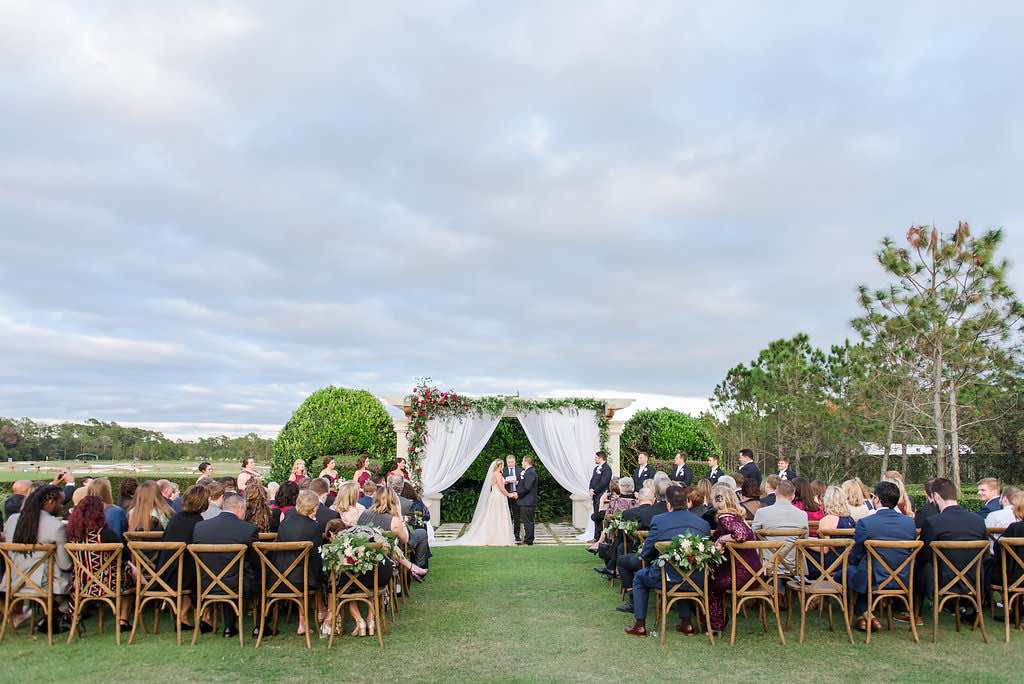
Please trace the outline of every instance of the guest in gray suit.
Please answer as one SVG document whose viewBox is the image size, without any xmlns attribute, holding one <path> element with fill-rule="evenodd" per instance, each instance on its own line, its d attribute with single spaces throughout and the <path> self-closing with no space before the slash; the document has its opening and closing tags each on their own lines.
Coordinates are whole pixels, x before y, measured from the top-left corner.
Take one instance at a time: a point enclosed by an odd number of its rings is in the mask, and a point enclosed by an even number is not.
<svg viewBox="0 0 1024 684">
<path fill-rule="evenodd" d="M 37 489 L 28 496 L 20 512 L 12 515 L 5 526 L 4 539 L 7 543 L 32 544 L 56 544 L 56 550 L 53 583 L 53 593 L 59 595 L 68 594 L 71 581 L 72 561 L 64 546 L 66 540 L 63 523 L 60 518 L 63 501 L 62 488 L 54 485 L 45 485 Z M 40 552 L 29 554 L 12 554 L 13 563 L 25 573 L 44 553 Z M 32 581 L 45 587 L 46 564 L 42 564 L 31 575 Z"/>
<path fill-rule="evenodd" d="M 793 506 L 792 502 L 795 495 L 795 487 L 790 481 L 781 479 L 775 492 L 775 504 L 759 508 L 755 513 L 751 526 L 754 531 L 791 528 L 802 529 L 806 534 L 808 530 L 808 518 L 805 512 Z M 773 541 L 783 541 L 789 544 L 799 537 L 793 536 L 773 537 Z M 787 555 L 785 563 L 791 566 L 795 561 L 795 547 Z"/>
</svg>

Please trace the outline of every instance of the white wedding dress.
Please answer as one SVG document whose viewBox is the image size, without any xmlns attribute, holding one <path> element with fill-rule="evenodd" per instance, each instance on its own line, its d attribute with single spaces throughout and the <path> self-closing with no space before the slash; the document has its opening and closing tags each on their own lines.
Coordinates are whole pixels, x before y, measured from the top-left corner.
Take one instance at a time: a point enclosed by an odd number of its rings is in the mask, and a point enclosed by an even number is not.
<svg viewBox="0 0 1024 684">
<path fill-rule="evenodd" d="M 438 542 L 433 546 L 511 546 L 515 544 L 511 517 L 509 509 L 508 499 L 504 494 L 504 481 L 500 485 L 495 482 L 494 466 L 499 460 L 491 463 L 488 479 L 483 484 L 472 521 L 463 535 L 455 540 Z"/>
</svg>

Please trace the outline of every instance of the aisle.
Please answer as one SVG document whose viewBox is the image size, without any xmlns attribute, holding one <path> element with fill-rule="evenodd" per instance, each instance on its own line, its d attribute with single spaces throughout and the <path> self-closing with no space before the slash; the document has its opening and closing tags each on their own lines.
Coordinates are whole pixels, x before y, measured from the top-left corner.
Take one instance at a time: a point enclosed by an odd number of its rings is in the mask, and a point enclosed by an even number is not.
<svg viewBox="0 0 1024 684">
<path fill-rule="evenodd" d="M 577 538 L 583 531 L 567 523 L 537 523 L 535 530 L 535 544 L 540 546 L 551 545 L 571 545 L 575 546 L 585 544 Z M 434 531 L 438 540 L 447 541 L 456 539 L 467 525 L 466 523 L 444 523 Z"/>
</svg>

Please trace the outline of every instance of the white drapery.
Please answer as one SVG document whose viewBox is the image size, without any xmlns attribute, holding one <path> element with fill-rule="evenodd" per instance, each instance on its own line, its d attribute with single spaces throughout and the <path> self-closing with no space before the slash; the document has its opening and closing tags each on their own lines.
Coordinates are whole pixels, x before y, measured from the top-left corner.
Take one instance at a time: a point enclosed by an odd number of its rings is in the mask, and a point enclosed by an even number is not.
<svg viewBox="0 0 1024 684">
<path fill-rule="evenodd" d="M 455 483 L 479 455 L 497 426 L 501 416 L 478 415 L 471 413 L 458 418 L 434 419 L 428 420 L 426 444 L 421 455 L 421 479 L 424 494 L 436 494 L 442 492 Z"/>
<path fill-rule="evenodd" d="M 518 416 L 530 442 L 544 466 L 561 486 L 574 495 L 588 496 L 590 479 L 595 467 L 594 454 L 600 447 L 600 433 L 594 411 L 567 408 L 560 411 L 524 412 Z M 589 519 L 585 533 L 579 538 L 587 540 L 594 538 L 594 523 Z"/>
</svg>

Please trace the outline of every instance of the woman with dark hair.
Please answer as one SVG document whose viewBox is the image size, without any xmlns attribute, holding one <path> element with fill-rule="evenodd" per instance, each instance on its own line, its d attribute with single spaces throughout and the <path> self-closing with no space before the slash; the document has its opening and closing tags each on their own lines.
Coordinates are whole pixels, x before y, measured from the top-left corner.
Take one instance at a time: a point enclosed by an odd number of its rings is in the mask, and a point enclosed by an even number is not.
<svg viewBox="0 0 1024 684">
<path fill-rule="evenodd" d="M 336 458 L 333 456 L 326 456 L 324 459 L 324 465 L 317 477 L 327 479 L 332 488 L 335 482 L 339 479 L 339 475 L 336 469 Z"/>
<path fill-rule="evenodd" d="M 372 473 L 367 468 L 368 457 L 365 455 L 360 455 L 356 464 L 356 469 L 352 477 L 359 485 L 361 490 L 366 481 L 372 477 Z"/>
<path fill-rule="evenodd" d="M 260 482 L 260 477 L 255 468 L 255 459 L 248 456 L 243 459 L 241 471 L 236 479 L 237 488 L 239 492 L 244 492 L 250 482 Z"/>
<path fill-rule="evenodd" d="M 798 476 L 791 481 L 796 490 L 795 496 L 793 502 L 793 506 L 807 513 L 809 523 L 812 522 L 819 522 L 824 516 L 824 512 L 822 511 L 810 482 L 805 478 Z M 808 536 L 818 537 L 816 529 L 812 529 Z"/>
<path fill-rule="evenodd" d="M 283 518 L 294 509 L 299 492 L 299 487 L 295 482 L 287 481 L 280 485 L 276 496 L 274 502 L 271 506 L 272 517 L 271 520 L 271 531 L 277 531 Z"/>
<path fill-rule="evenodd" d="M 155 481 L 148 480 L 138 487 L 133 500 L 134 504 L 129 512 L 128 519 L 129 531 L 163 531 L 164 527 L 175 514 L 173 510 L 163 498 Z"/>
<path fill-rule="evenodd" d="M 755 480 L 751 478 L 745 478 L 738 494 L 739 503 L 746 513 L 744 518 L 748 521 L 753 520 L 755 513 L 761 506 L 760 498 L 761 494 L 760 490 Z"/>
<path fill-rule="evenodd" d="M 65 527 L 66 541 L 77 543 L 116 543 L 120 541 L 117 536 L 108 526 L 105 519 L 103 502 L 98 496 L 91 496 L 87 494 L 72 510 Z"/>
<path fill-rule="evenodd" d="M 209 491 L 205 486 L 193 485 L 187 490 L 182 498 L 182 510 L 170 519 L 160 541 L 167 542 L 182 542 L 186 544 L 192 543 L 195 524 L 203 520 L 202 513 L 207 510 L 209 503 Z M 195 592 L 195 564 L 186 552 L 182 558 L 182 589 L 190 593 L 183 597 L 182 607 L 183 629 L 192 629 L 192 625 L 186 624 L 185 617 L 191 614 L 191 594 Z M 177 576 L 176 567 L 163 574 L 163 580 L 173 587 L 177 584 Z M 172 552 L 164 551 L 159 554 L 156 565 L 158 568 L 171 558 Z M 212 632 L 213 626 L 203 621 L 200 626 L 201 633 Z"/>
<path fill-rule="evenodd" d="M 64 547 L 66 539 L 65 528 L 60 518 L 63 501 L 63 491 L 61 487 L 45 484 L 32 492 L 24 501 L 21 511 L 11 516 L 6 523 L 4 538 L 7 543 L 26 544 L 56 544 L 53 593 L 62 595 L 68 593 L 71 581 L 72 561 Z M 29 554 L 11 553 L 12 562 L 23 572 L 27 572 L 43 555 L 41 551 Z M 31 575 L 32 581 L 45 587 L 47 565 L 42 563 Z"/>
<path fill-rule="evenodd" d="M 396 459 L 394 469 L 387 473 L 387 477 L 391 477 L 393 475 L 399 475 L 408 480 L 410 479 L 405 458 L 400 457 Z"/>
<path fill-rule="evenodd" d="M 254 481 L 249 483 L 244 492 L 244 496 L 246 505 L 245 520 L 254 524 L 260 533 L 274 532 L 278 531 L 273 526 L 273 515 L 269 504 L 266 490 L 258 482 Z"/>
<path fill-rule="evenodd" d="M 132 508 L 135 495 L 140 483 L 136 478 L 129 477 L 124 479 L 121 483 L 119 493 L 119 505 L 123 510 L 127 511 Z"/>
<path fill-rule="evenodd" d="M 410 514 L 420 513 L 421 521 L 415 523 L 411 520 L 408 522 L 415 528 L 426 529 L 426 524 L 430 519 L 430 513 L 428 508 L 422 500 L 418 493 L 417 489 L 410 481 L 404 481 L 400 496 L 413 502 L 410 507 Z"/>
</svg>

